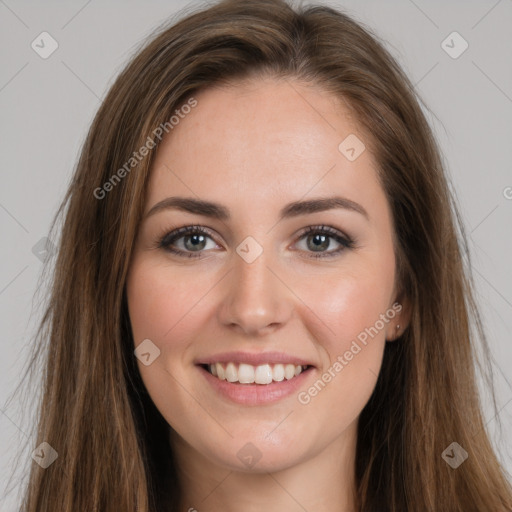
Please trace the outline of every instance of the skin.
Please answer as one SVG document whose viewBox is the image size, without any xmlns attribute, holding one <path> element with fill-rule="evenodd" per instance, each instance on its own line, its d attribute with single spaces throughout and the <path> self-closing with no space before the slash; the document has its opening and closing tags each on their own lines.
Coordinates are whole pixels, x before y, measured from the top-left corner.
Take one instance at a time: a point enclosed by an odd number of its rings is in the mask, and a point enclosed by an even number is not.
<svg viewBox="0 0 512 512">
<path fill-rule="evenodd" d="M 350 133 L 365 139 L 342 102 L 317 86 L 262 77 L 230 86 L 211 88 L 194 95 L 199 104 L 162 140 L 151 173 L 145 211 L 169 196 L 184 196 L 219 202 L 231 211 L 231 220 L 223 221 L 174 209 L 162 210 L 142 219 L 127 279 L 128 307 L 136 346 L 147 337 L 162 351 L 149 367 L 138 361 L 142 378 L 154 402 L 171 427 L 169 438 L 177 457 L 184 494 L 182 510 L 215 511 L 354 510 L 354 459 L 358 417 L 375 387 L 386 341 L 391 341 L 407 326 L 406 307 L 383 327 L 307 404 L 300 403 L 296 394 L 269 404 L 248 406 L 230 402 L 211 387 L 194 363 L 200 357 L 235 350 L 254 352 L 279 351 L 306 359 L 314 365 L 301 389 L 306 391 L 344 354 L 360 333 L 371 326 L 399 300 L 396 293 L 392 219 L 388 202 L 377 177 L 376 163 L 367 149 L 352 163 L 337 148 Z M 157 247 L 159 239 L 171 230 L 190 225 L 200 225 L 211 229 L 199 258 L 180 257 Z M 340 195 L 363 206 L 369 218 L 353 210 L 336 208 L 279 220 L 278 213 L 288 202 Z M 332 257 L 315 258 L 314 234 L 302 236 L 302 228 L 327 225 L 354 239 L 356 244 Z M 249 264 L 235 250 L 248 235 L 261 245 L 263 253 Z M 250 441 L 262 457 L 251 469 L 238 458 L 236 453 Z M 189 236 L 175 241 L 174 246 L 195 255 Z M 326 254 L 341 247 L 333 237 L 322 253 Z"/>
</svg>

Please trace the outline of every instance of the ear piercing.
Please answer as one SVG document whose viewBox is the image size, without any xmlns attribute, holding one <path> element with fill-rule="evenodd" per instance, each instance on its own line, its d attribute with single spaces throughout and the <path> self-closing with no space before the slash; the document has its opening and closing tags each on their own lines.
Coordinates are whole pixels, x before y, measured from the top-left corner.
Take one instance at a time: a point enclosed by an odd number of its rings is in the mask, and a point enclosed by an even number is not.
<svg viewBox="0 0 512 512">
<path fill-rule="evenodd" d="M 400 330 L 400 326 L 398 323 L 396 326 L 396 330 L 399 331 Z"/>
</svg>

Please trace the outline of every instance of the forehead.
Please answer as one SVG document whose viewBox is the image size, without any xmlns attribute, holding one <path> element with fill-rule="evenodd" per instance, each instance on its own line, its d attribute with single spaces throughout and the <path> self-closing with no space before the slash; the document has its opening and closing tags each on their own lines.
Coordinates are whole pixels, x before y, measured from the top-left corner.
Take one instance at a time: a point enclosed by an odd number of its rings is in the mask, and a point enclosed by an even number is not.
<svg viewBox="0 0 512 512">
<path fill-rule="evenodd" d="M 378 180 L 375 161 L 369 151 L 365 149 L 355 160 L 347 158 L 345 141 L 350 141 L 359 154 L 365 138 L 344 102 L 317 86 L 306 85 L 287 80 L 257 79 L 228 86 L 209 88 L 194 95 L 197 104 L 162 141 L 154 163 L 150 180 L 148 203 L 156 202 L 170 195 L 197 196 L 245 208 L 248 200 L 258 202 L 286 203 L 308 195 L 323 196 L 335 193 L 347 195 L 351 199 L 383 207 L 383 191 Z"/>
</svg>

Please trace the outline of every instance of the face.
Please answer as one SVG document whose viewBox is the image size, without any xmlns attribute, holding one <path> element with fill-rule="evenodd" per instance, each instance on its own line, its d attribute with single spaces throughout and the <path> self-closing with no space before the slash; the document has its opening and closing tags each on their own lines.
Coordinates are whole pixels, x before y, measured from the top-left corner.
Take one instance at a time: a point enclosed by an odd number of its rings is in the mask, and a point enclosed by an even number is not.
<svg viewBox="0 0 512 512">
<path fill-rule="evenodd" d="M 141 223 L 127 281 L 128 307 L 136 347 L 144 341 L 145 355 L 137 361 L 144 384 L 156 406 L 172 428 L 171 442 L 184 457 L 196 457 L 223 467 L 245 471 L 273 471 L 297 465 L 325 453 L 339 453 L 354 446 L 358 417 L 374 389 L 386 341 L 396 337 L 396 325 L 403 322 L 396 301 L 393 229 L 389 206 L 370 152 L 361 146 L 365 139 L 342 102 L 320 88 L 269 79 L 260 79 L 228 87 L 209 89 L 195 95 L 197 106 L 176 125 L 159 147 L 151 173 L 144 218 Z"/>
</svg>

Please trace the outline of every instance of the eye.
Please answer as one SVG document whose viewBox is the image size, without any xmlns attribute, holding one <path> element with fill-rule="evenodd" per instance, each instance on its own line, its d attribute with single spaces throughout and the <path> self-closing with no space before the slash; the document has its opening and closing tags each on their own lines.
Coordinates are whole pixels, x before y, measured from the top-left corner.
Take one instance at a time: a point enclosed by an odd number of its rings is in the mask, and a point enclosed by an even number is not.
<svg viewBox="0 0 512 512">
<path fill-rule="evenodd" d="M 308 254 L 307 257 L 318 258 L 326 258 L 335 256 L 346 249 L 350 249 L 354 247 L 354 241 L 350 238 L 337 230 L 328 226 L 310 226 L 303 231 L 300 237 L 300 240 L 304 239 L 306 247 L 305 251 L 308 252 L 312 250 L 313 254 Z M 337 249 L 329 251 L 323 250 L 329 248 L 329 247 L 333 241 L 339 246 Z"/>
<path fill-rule="evenodd" d="M 213 242 L 210 232 L 202 226 L 187 226 L 173 231 L 165 235 L 159 242 L 158 247 L 177 255 L 187 257 L 199 257 L 201 252 L 207 249 L 207 240 L 209 239 Z M 209 247 L 214 249 L 218 245 L 214 243 L 214 247 Z M 176 246 L 181 246 L 184 248 L 176 248 Z"/>
<path fill-rule="evenodd" d="M 214 241 L 209 230 L 201 226 L 188 226 L 166 233 L 158 242 L 157 247 L 182 257 L 200 257 L 202 252 L 208 249 L 213 249 L 219 247 Z M 311 253 L 306 257 L 319 258 L 325 258 L 335 256 L 346 249 L 354 248 L 354 243 L 352 239 L 335 229 L 328 226 L 311 226 L 302 231 L 298 241 L 304 240 L 306 245 L 305 249 L 300 249 L 307 253 Z M 329 251 L 325 250 L 329 248 L 333 242 L 339 246 L 337 249 Z M 212 247 L 207 247 L 208 239 L 212 242 Z"/>
</svg>

